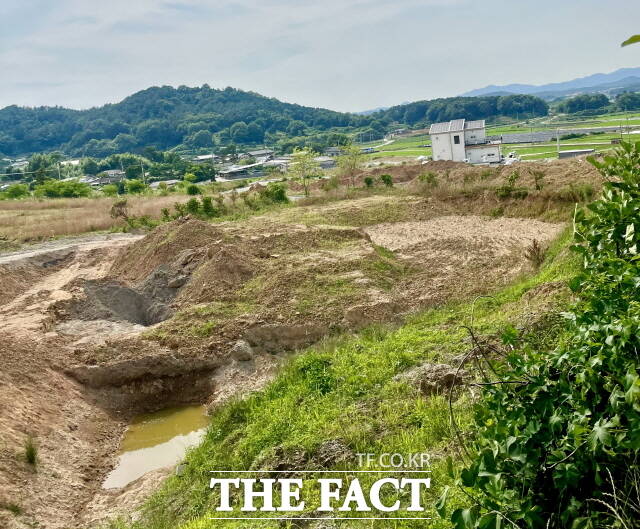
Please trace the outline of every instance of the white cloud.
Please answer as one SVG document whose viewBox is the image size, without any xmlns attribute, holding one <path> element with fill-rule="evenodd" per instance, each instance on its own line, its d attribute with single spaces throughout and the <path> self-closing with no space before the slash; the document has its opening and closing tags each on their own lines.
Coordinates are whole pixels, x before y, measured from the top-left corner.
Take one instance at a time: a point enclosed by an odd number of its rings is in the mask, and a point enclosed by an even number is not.
<svg viewBox="0 0 640 529">
<path fill-rule="evenodd" d="M 550 82 L 639 63 L 640 48 L 620 50 L 617 44 L 636 29 L 640 6 L 621 0 L 611 0 L 605 8 L 594 0 L 540 1 L 530 5 L 510 0 L 395 0 L 325 0 L 321 2 L 304 0 L 128 0 L 90 1 L 74 0 L 42 1 L 4 0 L 0 6 L 0 69 L 4 77 L 0 87 L 0 107 L 9 104 L 61 104 L 78 108 L 116 101 L 137 90 L 158 84 L 233 86 L 300 103 L 344 110 L 357 110 L 404 101 L 456 94 L 482 85 L 515 82 Z"/>
</svg>

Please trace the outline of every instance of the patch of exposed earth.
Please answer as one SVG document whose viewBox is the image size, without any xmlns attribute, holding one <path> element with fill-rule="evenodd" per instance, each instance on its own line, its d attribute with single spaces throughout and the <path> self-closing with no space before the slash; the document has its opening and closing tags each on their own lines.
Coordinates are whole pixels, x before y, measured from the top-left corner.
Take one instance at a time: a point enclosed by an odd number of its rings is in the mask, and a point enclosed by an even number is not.
<svg viewBox="0 0 640 529">
<path fill-rule="evenodd" d="M 559 234 L 562 225 L 519 219 L 453 216 L 436 217 L 421 221 L 372 224 L 364 228 L 318 224 L 309 226 L 270 219 L 216 225 L 185 219 L 160 226 L 147 236 L 96 241 L 82 245 L 63 245 L 27 255 L 0 258 L 0 277 L 11 278 L 11 292 L 0 299 L 1 345 L 6 352 L 0 392 L 0 427 L 5 433 L 0 450 L 0 505 L 17 504 L 24 510 L 20 517 L 0 508 L 0 525 L 15 528 L 36 524 L 51 528 L 83 526 L 137 505 L 165 474 L 162 470 L 145 476 L 121 490 L 101 491 L 101 483 L 115 462 L 115 450 L 128 420 L 136 413 L 187 403 L 207 403 L 211 412 L 231 396 L 256 390 L 270 380 L 286 353 L 313 344 L 331 333 L 350 332 L 373 323 L 399 322 L 407 313 L 455 298 L 478 294 L 509 282 L 528 268 L 523 252 L 534 238 L 545 244 Z M 349 218 L 347 212 L 382 205 L 379 197 L 344 203 L 340 215 L 335 204 L 315 208 L 313 215 Z M 19 458 L 27 435 L 33 435 L 40 445 L 40 462 L 35 469 Z"/>
</svg>

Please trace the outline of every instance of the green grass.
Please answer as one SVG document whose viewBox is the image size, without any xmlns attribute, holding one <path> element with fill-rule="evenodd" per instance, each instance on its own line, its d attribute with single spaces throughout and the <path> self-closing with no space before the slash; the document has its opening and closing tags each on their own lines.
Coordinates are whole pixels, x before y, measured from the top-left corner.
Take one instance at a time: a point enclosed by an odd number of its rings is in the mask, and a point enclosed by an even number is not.
<svg viewBox="0 0 640 529">
<path fill-rule="evenodd" d="M 38 464 L 38 448 L 33 437 L 30 435 L 24 440 L 24 458 L 26 462 L 34 467 Z"/>
<path fill-rule="evenodd" d="M 425 501 L 432 505 L 446 485 L 452 484 L 445 469 L 445 455 L 457 456 L 455 437 L 450 427 L 447 398 L 426 395 L 396 376 L 422 363 L 450 362 L 469 347 L 467 335 L 460 325 L 472 323 L 479 334 L 497 333 L 515 320 L 532 301 L 521 301 L 523 294 L 542 283 L 569 279 L 578 267 L 577 259 L 566 255 L 571 233 L 567 231 L 548 251 L 546 262 L 535 276 L 526 278 L 486 299 L 434 308 L 413 316 L 401 327 L 394 330 L 380 327 L 368 328 L 356 336 L 334 337 L 291 358 L 274 381 L 264 389 L 244 399 L 231 402 L 216 410 L 202 444 L 188 453 L 185 474 L 170 477 L 145 505 L 142 518 L 131 527 L 151 529 L 193 529 L 228 527 L 288 527 L 292 525 L 265 521 L 250 523 L 210 519 L 231 514 L 212 511 L 215 500 L 208 488 L 211 470 L 283 468 L 302 469 L 353 469 L 357 464 L 352 456 L 342 463 L 323 459 L 319 455 L 328 441 L 346 447 L 348 453 L 432 453 L 432 488 L 425 493 Z M 471 435 L 472 402 L 464 395 L 454 403 L 455 418 L 467 437 Z M 425 522 L 393 522 L 396 528 L 413 527 L 448 528 L 451 524 L 430 513 L 435 519 Z M 467 498 L 455 493 L 450 506 L 462 506 Z M 376 250 L 382 259 L 392 259 L 383 247 Z M 370 523 L 350 522 L 350 527 L 371 527 Z M 372 481 L 365 476 L 363 483 Z"/>
<path fill-rule="evenodd" d="M 8 503 L 0 502 L 0 509 L 6 510 L 12 513 L 16 516 L 22 515 L 23 511 L 23 510 L 21 506 L 17 504 L 9 502 Z"/>
</svg>

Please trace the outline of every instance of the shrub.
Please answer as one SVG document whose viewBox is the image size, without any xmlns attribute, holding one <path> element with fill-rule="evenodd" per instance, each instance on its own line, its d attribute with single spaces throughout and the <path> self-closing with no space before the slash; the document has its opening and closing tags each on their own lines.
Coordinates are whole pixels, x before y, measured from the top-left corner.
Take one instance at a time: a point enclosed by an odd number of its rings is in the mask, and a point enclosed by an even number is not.
<svg viewBox="0 0 640 529">
<path fill-rule="evenodd" d="M 91 194 L 91 188 L 88 184 L 73 180 L 69 181 L 65 181 L 47 180 L 42 184 L 34 186 L 34 194 L 37 196 L 45 196 L 49 198 L 71 198 L 86 197 Z"/>
<path fill-rule="evenodd" d="M 109 197 L 113 197 L 117 195 L 118 193 L 118 186 L 114 184 L 110 184 L 103 186 L 101 190 L 104 195 Z"/>
<path fill-rule="evenodd" d="M 389 174 L 384 174 L 380 176 L 380 179 L 383 184 L 388 187 L 392 187 L 393 185 L 393 180 L 391 175 Z"/>
<path fill-rule="evenodd" d="M 525 258 L 530 262 L 536 269 L 540 267 L 544 261 L 545 257 L 546 251 L 537 239 L 533 239 L 531 243 L 526 249 L 524 253 Z"/>
<path fill-rule="evenodd" d="M 438 181 L 436 173 L 432 172 L 428 172 L 422 174 L 418 176 L 419 181 L 424 183 L 431 187 L 435 187 L 438 185 Z"/>
<path fill-rule="evenodd" d="M 331 178 L 326 179 L 321 183 L 321 187 L 323 191 L 328 192 L 332 190 L 338 189 L 340 182 L 338 176 L 335 174 L 330 177 Z"/>
<path fill-rule="evenodd" d="M 578 203 L 587 201 L 592 199 L 595 194 L 595 190 L 591 184 L 576 184 L 572 183 L 556 191 L 555 195 L 558 200 L 569 202 L 576 202 Z"/>
<path fill-rule="evenodd" d="M 24 184 L 11 184 L 5 191 L 5 196 L 10 199 L 16 199 L 24 197 L 29 195 L 29 189 L 28 185 Z"/>
<path fill-rule="evenodd" d="M 35 467 L 38 462 L 38 448 L 33 437 L 30 435 L 25 439 L 24 446 L 24 457 L 26 462 L 31 465 Z"/>
<path fill-rule="evenodd" d="M 202 212 L 207 216 L 211 217 L 215 215 L 216 211 L 214 207 L 213 206 L 212 198 L 208 196 L 201 198 L 202 208 Z"/>
<path fill-rule="evenodd" d="M 285 186 L 281 183 L 271 182 L 263 189 L 259 192 L 263 199 L 273 203 L 288 203 L 289 200 L 286 194 L 286 190 Z"/>
<path fill-rule="evenodd" d="M 602 197 L 589 206 L 589 215 L 578 208 L 574 217 L 575 249 L 583 258 L 583 270 L 568 285 L 581 298 L 565 316 L 567 324 L 558 346 L 552 351 L 538 349 L 512 328 L 502 335 L 504 362 L 491 362 L 497 378 L 484 385 L 482 405 L 477 408 L 475 423 L 476 433 L 471 461 L 458 475 L 458 483 L 472 492 L 475 505 L 465 509 L 456 509 L 450 516 L 457 529 L 511 527 L 536 528 L 636 528 L 640 491 L 638 461 L 640 445 L 640 362 L 637 352 L 640 347 L 640 308 L 636 288 L 640 281 L 640 264 L 637 255 L 640 240 L 640 176 L 640 144 L 632 145 L 624 143 L 614 156 L 607 156 L 603 163 L 591 160 L 607 179 Z M 438 510 L 445 515 L 441 501 Z"/>
<path fill-rule="evenodd" d="M 115 201 L 112 205 L 110 212 L 110 216 L 115 219 L 121 218 L 126 221 L 128 219 L 129 215 L 127 199 L 119 199 Z"/>
<path fill-rule="evenodd" d="M 364 178 L 364 183 L 367 188 L 369 188 L 373 187 L 374 183 L 373 177 L 367 176 Z"/>
<path fill-rule="evenodd" d="M 176 218 L 178 218 L 186 216 L 187 212 L 186 205 L 182 203 L 176 203 L 174 204 L 174 208 L 176 211 Z"/>
<path fill-rule="evenodd" d="M 195 184 L 190 184 L 186 186 L 186 193 L 189 195 L 197 195 L 201 194 L 201 190 L 199 186 Z"/>
<path fill-rule="evenodd" d="M 127 193 L 132 194 L 139 194 L 145 191 L 147 187 L 141 180 L 135 179 L 131 179 L 125 181 L 124 185 Z"/>
<path fill-rule="evenodd" d="M 17 504 L 13 503 L 5 503 L 1 501 L 0 502 L 0 509 L 3 509 L 8 511 L 12 513 L 17 516 L 18 516 L 23 513 L 23 510 L 21 506 Z"/>
<path fill-rule="evenodd" d="M 538 170 L 531 170 L 530 172 L 534 179 L 534 185 L 536 190 L 539 191 L 543 189 L 544 185 L 544 179 L 545 175 L 544 171 Z"/>
<path fill-rule="evenodd" d="M 242 195 L 241 194 L 243 201 L 248 208 L 252 210 L 256 210 L 260 209 L 261 205 L 255 194 L 251 193 L 246 193 Z"/>
<path fill-rule="evenodd" d="M 186 210 L 188 213 L 196 215 L 200 213 L 200 203 L 197 198 L 192 198 L 186 202 Z"/>
</svg>

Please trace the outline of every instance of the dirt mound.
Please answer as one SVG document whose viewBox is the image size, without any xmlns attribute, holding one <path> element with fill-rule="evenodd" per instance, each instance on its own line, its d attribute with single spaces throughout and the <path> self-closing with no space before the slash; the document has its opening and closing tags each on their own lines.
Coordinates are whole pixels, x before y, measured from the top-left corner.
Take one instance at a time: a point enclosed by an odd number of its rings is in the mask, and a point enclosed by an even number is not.
<svg viewBox="0 0 640 529">
<path fill-rule="evenodd" d="M 197 270 L 190 281 L 180 293 L 179 302 L 183 304 L 188 303 L 199 303 L 209 301 L 229 300 L 235 290 L 254 275 L 255 267 L 255 256 L 241 247 L 229 245 L 224 245 L 217 248 L 210 248 L 209 252 L 210 256 Z"/>
<path fill-rule="evenodd" d="M 201 250 L 223 239 L 224 233 L 218 228 L 209 223 L 184 217 L 156 228 L 147 236 L 124 249 L 112 265 L 109 276 L 131 281 L 138 281 L 144 279 L 155 270 L 158 266 L 172 262 L 178 255 L 183 255 L 183 261 L 193 259 L 205 255 Z"/>
<path fill-rule="evenodd" d="M 543 188 L 550 187 L 556 189 L 563 186 L 576 185 L 583 183 L 591 184 L 597 187 L 601 183 L 602 178 L 595 167 L 583 159 L 568 159 L 545 162 L 529 162 L 506 166 L 474 166 L 462 163 L 446 161 L 429 162 L 423 165 L 411 166 L 405 166 L 406 171 L 410 167 L 419 168 L 415 176 L 429 172 L 435 173 L 440 183 L 455 184 L 467 184 L 478 183 L 504 185 L 507 178 L 515 172 L 520 174 L 515 186 L 524 186 L 532 190 L 536 188 L 536 173 L 540 178 L 539 183 Z"/>
</svg>

